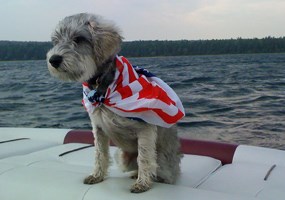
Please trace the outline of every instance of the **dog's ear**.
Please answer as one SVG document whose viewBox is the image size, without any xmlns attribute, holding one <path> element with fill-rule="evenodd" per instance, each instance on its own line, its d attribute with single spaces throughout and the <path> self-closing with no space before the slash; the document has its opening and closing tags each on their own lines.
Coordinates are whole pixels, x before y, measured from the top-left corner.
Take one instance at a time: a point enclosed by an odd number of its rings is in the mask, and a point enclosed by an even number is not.
<svg viewBox="0 0 285 200">
<path fill-rule="evenodd" d="M 97 21 L 89 21 L 88 24 L 88 28 L 92 36 L 92 41 L 95 55 L 95 59 L 98 63 L 96 64 L 101 64 L 105 61 L 116 55 L 120 50 L 121 45 L 123 37 L 120 34 L 120 32 L 118 28 L 110 22 L 102 22 L 98 23 Z"/>
</svg>

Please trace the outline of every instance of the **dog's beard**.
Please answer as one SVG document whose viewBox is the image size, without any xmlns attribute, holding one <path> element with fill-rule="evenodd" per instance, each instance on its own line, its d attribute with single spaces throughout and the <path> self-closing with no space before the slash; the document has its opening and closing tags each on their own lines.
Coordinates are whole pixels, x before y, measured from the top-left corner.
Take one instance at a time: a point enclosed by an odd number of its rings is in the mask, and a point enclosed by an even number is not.
<svg viewBox="0 0 285 200">
<path fill-rule="evenodd" d="M 55 50 L 51 50 L 47 55 L 47 62 L 51 56 L 54 55 L 61 55 L 63 58 L 63 60 L 59 67 L 55 68 L 48 61 L 48 68 L 52 76 L 53 76 L 61 80 L 68 81 L 73 81 L 84 82 L 88 80 L 95 75 L 97 71 L 97 67 L 95 62 L 91 56 L 87 54 L 86 55 L 82 55 L 76 52 L 71 52 L 73 51 L 63 53 L 54 51 Z"/>
</svg>

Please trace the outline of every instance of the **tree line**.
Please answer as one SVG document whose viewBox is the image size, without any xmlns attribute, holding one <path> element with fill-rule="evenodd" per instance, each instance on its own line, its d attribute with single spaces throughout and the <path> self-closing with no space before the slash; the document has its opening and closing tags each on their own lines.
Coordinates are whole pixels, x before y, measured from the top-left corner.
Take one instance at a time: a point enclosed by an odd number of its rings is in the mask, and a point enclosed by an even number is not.
<svg viewBox="0 0 285 200">
<path fill-rule="evenodd" d="M 169 41 L 167 40 L 163 41 L 159 40 L 151 41 L 129 41 L 123 42 L 120 54 L 129 57 L 140 57 L 163 56 L 195 55 L 204 55 L 227 54 L 236 54 L 259 53 L 281 53 L 285 52 L 285 37 L 276 38 L 272 37 L 267 37 L 260 39 L 256 38 L 252 39 L 245 39 L 239 38 L 235 39 L 205 40 L 185 40 Z M 0 41 L 0 60 L 42 60 L 46 58 L 46 53 L 52 46 L 51 42 L 26 42 L 4 41 Z"/>
</svg>

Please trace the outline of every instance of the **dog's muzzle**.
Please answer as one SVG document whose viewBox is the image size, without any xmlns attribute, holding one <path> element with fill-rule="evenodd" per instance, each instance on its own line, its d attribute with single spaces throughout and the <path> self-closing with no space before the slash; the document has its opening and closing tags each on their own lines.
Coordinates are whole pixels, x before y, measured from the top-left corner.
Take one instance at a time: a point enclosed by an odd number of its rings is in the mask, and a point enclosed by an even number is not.
<svg viewBox="0 0 285 200">
<path fill-rule="evenodd" d="M 63 57 L 59 55 L 54 55 L 50 57 L 49 62 L 54 68 L 58 68 L 62 62 L 63 61 Z"/>
</svg>

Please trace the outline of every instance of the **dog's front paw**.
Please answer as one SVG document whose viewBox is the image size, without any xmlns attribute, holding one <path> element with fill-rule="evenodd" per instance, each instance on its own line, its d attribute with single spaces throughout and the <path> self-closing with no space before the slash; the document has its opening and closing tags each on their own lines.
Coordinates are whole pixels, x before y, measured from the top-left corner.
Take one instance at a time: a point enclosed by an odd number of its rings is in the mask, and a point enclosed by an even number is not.
<svg viewBox="0 0 285 200">
<path fill-rule="evenodd" d="M 150 185 L 143 184 L 139 183 L 136 182 L 133 186 L 132 184 L 131 190 L 130 188 L 131 193 L 141 193 L 146 191 L 150 189 L 151 188 Z"/>
<path fill-rule="evenodd" d="M 105 179 L 102 177 L 97 177 L 93 175 L 90 175 L 84 179 L 84 184 L 88 184 L 89 185 L 98 183 L 103 181 Z"/>
</svg>

